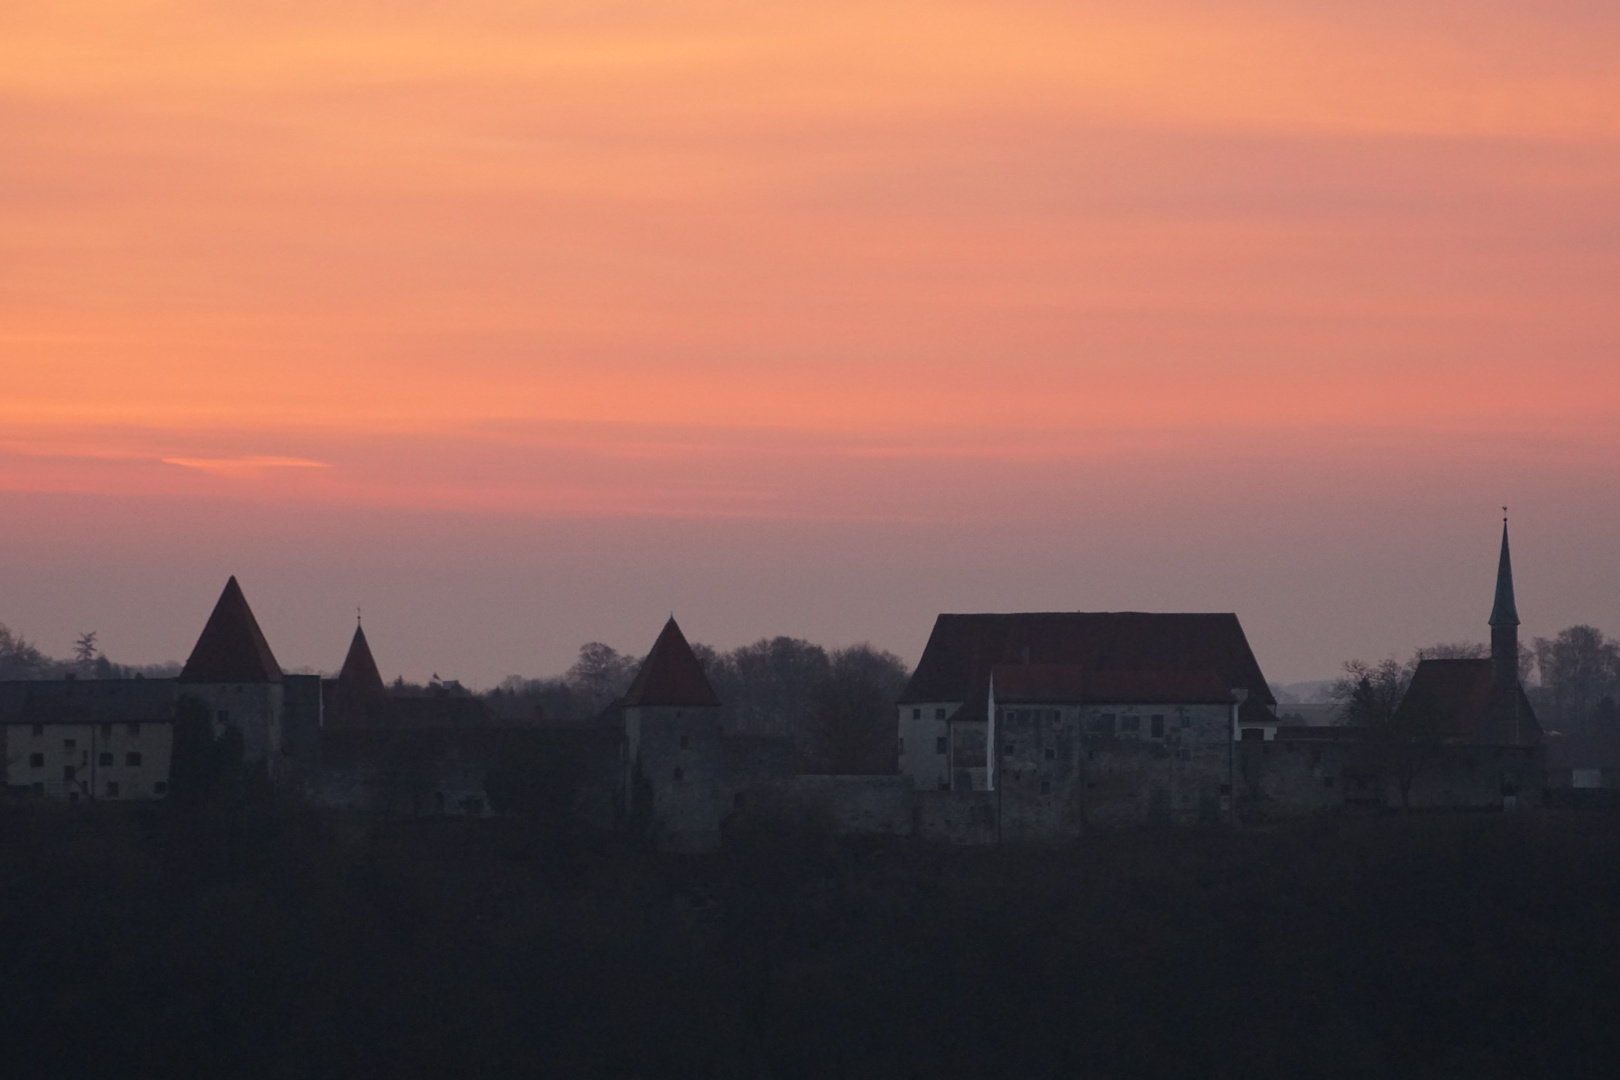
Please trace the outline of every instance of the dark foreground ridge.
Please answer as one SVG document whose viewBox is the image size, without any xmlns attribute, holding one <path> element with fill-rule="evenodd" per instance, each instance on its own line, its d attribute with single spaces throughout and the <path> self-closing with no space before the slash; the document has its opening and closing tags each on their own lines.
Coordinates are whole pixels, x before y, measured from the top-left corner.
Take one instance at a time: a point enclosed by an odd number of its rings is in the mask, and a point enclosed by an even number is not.
<svg viewBox="0 0 1620 1080">
<path fill-rule="evenodd" d="M 0 1039 L 10 1075 L 815 1077 L 852 1076 L 1498 1077 L 1607 1075 L 1620 1045 L 1620 817 L 1597 813 L 1317 819 L 1268 830 L 1116 832 L 1049 849 L 949 849 L 756 828 L 711 857 L 673 858 L 546 833 L 520 819 L 379 822 L 266 807 L 193 815 L 153 806 L 89 816 L 10 811 L 0 825 Z"/>
</svg>

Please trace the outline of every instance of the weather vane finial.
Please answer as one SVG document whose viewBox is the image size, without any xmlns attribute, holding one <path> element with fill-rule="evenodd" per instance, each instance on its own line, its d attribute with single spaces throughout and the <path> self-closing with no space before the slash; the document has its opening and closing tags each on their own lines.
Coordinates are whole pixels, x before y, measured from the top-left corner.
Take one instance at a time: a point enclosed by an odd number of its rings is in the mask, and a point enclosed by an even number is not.
<svg viewBox="0 0 1620 1080">
<path fill-rule="evenodd" d="M 357 604 L 356 606 L 357 626 L 362 622 L 362 612 L 361 605 Z"/>
<path fill-rule="evenodd" d="M 1504 524 L 1506 524 L 1508 519 L 1508 507 L 1504 505 L 1502 508 L 1504 516 Z"/>
</svg>

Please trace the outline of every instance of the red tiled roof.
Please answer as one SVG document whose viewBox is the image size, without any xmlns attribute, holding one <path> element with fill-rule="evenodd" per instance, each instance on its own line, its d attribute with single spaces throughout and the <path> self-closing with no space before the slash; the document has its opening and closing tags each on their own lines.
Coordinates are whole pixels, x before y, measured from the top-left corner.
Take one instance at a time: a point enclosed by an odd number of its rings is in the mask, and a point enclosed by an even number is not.
<svg viewBox="0 0 1620 1080">
<path fill-rule="evenodd" d="M 655 706 L 717 706 L 721 704 L 696 657 L 672 616 L 663 629 L 622 701 L 624 707 Z"/>
<path fill-rule="evenodd" d="M 926 649 L 901 699 L 902 703 L 969 701 L 984 695 L 991 669 L 1000 664 L 1069 665 L 1087 672 L 1215 673 L 1224 688 L 1245 688 L 1249 694 L 1242 713 L 1258 715 L 1276 703 L 1235 614 L 1225 613 L 1058 612 L 997 614 L 941 614 L 937 619 Z"/>
<path fill-rule="evenodd" d="M 282 673 L 236 579 L 233 575 L 227 583 L 179 677 L 180 683 L 269 683 L 282 681 Z"/>
<path fill-rule="evenodd" d="M 1458 739 L 1491 744 L 1538 743 L 1542 732 L 1527 699 L 1519 687 L 1499 687 L 1496 683 L 1491 659 L 1431 659 L 1421 661 L 1397 710 L 1396 723 L 1406 729 L 1440 739 Z"/>
<path fill-rule="evenodd" d="M 337 680 L 337 687 L 344 694 L 354 698 L 386 696 L 386 687 L 375 662 L 362 628 L 358 624 Z"/>
<path fill-rule="evenodd" d="M 0 724 L 172 722 L 178 693 L 175 679 L 137 679 L 104 680 L 36 680 L 0 682 Z"/>
<path fill-rule="evenodd" d="M 1002 664 L 991 669 L 997 702 L 1192 704 L 1230 704 L 1234 699 L 1216 671 L 1087 671 L 1077 665 L 1038 665 Z"/>
</svg>

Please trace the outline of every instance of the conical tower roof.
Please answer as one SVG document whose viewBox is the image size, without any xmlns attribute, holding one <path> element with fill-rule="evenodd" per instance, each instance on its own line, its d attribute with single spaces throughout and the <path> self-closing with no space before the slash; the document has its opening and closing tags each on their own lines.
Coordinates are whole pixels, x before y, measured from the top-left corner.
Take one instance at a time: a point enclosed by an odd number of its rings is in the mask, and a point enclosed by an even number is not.
<svg viewBox="0 0 1620 1080">
<path fill-rule="evenodd" d="M 282 681 L 282 673 L 236 579 L 233 575 L 228 581 L 179 678 L 182 683 L 269 683 Z"/>
<path fill-rule="evenodd" d="M 673 617 L 666 624 L 631 685 L 623 701 L 625 707 L 648 706 L 717 706 L 721 704 L 696 657 Z"/>
<path fill-rule="evenodd" d="M 378 669 L 361 626 L 357 625 L 350 647 L 337 679 L 337 685 L 345 694 L 354 697 L 386 696 L 386 687 Z"/>
<path fill-rule="evenodd" d="M 1517 626 L 1520 622 L 1516 608 L 1506 519 L 1504 523 L 1494 605 L 1489 622 L 1490 626 Z"/>
</svg>

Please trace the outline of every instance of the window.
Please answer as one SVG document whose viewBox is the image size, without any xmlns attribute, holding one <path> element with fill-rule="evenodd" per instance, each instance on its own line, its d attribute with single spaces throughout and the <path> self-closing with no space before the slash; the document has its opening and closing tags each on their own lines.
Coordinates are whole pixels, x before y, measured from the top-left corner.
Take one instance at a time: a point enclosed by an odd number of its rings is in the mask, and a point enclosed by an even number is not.
<svg viewBox="0 0 1620 1080">
<path fill-rule="evenodd" d="M 1106 713 L 1090 718 L 1087 723 L 1087 727 L 1090 733 L 1110 736 L 1115 733 L 1116 714 Z"/>
<path fill-rule="evenodd" d="M 76 739 L 64 739 L 64 750 L 72 750 L 76 749 Z"/>
<path fill-rule="evenodd" d="M 946 712 L 945 708 L 941 707 L 935 709 L 935 720 L 944 720 L 946 717 Z"/>
<path fill-rule="evenodd" d="M 905 749 L 904 744 L 904 738 L 900 737 L 898 740 L 898 752 L 903 754 Z"/>
<path fill-rule="evenodd" d="M 102 752 L 98 754 L 98 765 L 103 767 L 112 766 L 114 762 L 114 755 L 110 752 Z"/>
<path fill-rule="evenodd" d="M 1180 727 L 1183 729 L 1189 729 L 1191 726 L 1191 719 L 1190 715 L 1184 714 L 1180 716 Z"/>
<path fill-rule="evenodd" d="M 67 765 L 63 767 L 63 780 L 72 782 L 75 778 L 76 772 L 75 766 Z"/>
<path fill-rule="evenodd" d="M 230 716 L 229 710 L 222 710 L 217 711 L 216 717 L 217 723 L 221 725 L 229 724 Z"/>
<path fill-rule="evenodd" d="M 1151 715 L 1151 736 L 1154 738 L 1163 738 L 1165 733 L 1165 717 L 1162 715 Z"/>
<path fill-rule="evenodd" d="M 165 795 L 167 791 L 167 783 L 164 781 L 159 781 L 153 784 L 154 795 Z"/>
<path fill-rule="evenodd" d="M 1003 756 L 1009 757 L 1013 755 L 1015 751 L 1015 744 L 1010 741 L 1004 744 L 1002 750 Z"/>
<path fill-rule="evenodd" d="M 684 771 L 682 768 L 678 767 L 673 770 L 673 778 L 675 782 L 682 782 L 684 779 Z"/>
<path fill-rule="evenodd" d="M 136 767 L 142 766 L 142 754 L 139 752 L 127 752 L 125 758 L 125 766 Z"/>
<path fill-rule="evenodd" d="M 912 708 L 912 720 L 921 720 L 922 712 L 921 708 Z"/>
<path fill-rule="evenodd" d="M 689 747 L 689 736 L 684 734 L 679 737 L 679 746 L 681 750 L 687 750 Z"/>
<path fill-rule="evenodd" d="M 32 727 L 32 735 L 38 737 L 44 735 L 45 729 L 43 724 L 34 724 Z"/>
<path fill-rule="evenodd" d="M 1044 756 L 1046 760 L 1051 761 L 1055 760 L 1055 748 L 1049 747 L 1044 749 Z"/>
<path fill-rule="evenodd" d="M 132 722 L 127 725 L 127 734 L 131 737 L 137 737 L 140 735 L 141 725 L 139 722 Z"/>
<path fill-rule="evenodd" d="M 32 786 L 32 794 L 36 796 L 43 796 L 44 792 L 44 786 L 43 782 L 35 782 Z"/>
<path fill-rule="evenodd" d="M 42 768 L 44 765 L 44 755 L 41 753 L 34 753 L 30 755 L 30 767 L 35 768 Z"/>
<path fill-rule="evenodd" d="M 948 742 L 947 737 L 941 736 L 936 738 L 936 753 L 943 754 L 947 753 L 948 747 Z"/>
<path fill-rule="evenodd" d="M 106 795 L 109 797 L 118 797 L 120 792 L 119 785 L 116 781 L 108 781 L 106 785 Z"/>
<path fill-rule="evenodd" d="M 1136 733 L 1140 733 L 1141 727 L 1141 717 L 1134 715 L 1123 715 L 1120 720 L 1119 730 L 1123 733 L 1127 732 Z"/>
</svg>

